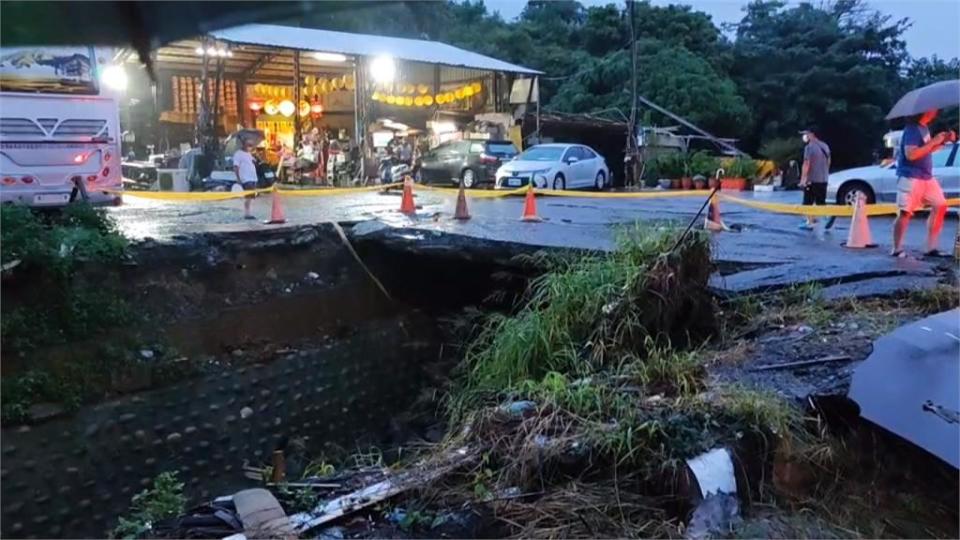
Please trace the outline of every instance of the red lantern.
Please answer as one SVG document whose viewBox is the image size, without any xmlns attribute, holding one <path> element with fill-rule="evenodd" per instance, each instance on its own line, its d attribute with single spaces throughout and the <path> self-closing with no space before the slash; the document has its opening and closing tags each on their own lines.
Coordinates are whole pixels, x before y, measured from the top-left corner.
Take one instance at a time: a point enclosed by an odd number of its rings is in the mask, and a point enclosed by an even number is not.
<svg viewBox="0 0 960 540">
<path fill-rule="evenodd" d="M 262 110 L 264 105 L 264 101 L 260 99 L 252 99 L 248 101 L 248 105 L 247 103 L 248 108 L 256 114 L 259 114 Z"/>
<path fill-rule="evenodd" d="M 315 99 L 311 102 L 310 110 L 311 116 L 315 118 L 322 116 L 323 112 L 323 107 L 319 100 Z"/>
</svg>

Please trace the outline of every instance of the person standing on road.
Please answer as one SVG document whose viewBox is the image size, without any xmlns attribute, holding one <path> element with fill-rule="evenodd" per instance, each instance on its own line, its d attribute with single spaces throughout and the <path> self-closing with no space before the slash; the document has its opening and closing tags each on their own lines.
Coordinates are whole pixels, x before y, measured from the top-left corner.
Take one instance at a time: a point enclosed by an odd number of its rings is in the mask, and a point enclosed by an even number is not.
<svg viewBox="0 0 960 540">
<path fill-rule="evenodd" d="M 932 153 L 946 144 L 958 140 L 954 131 L 941 132 L 931 138 L 928 126 L 937 116 L 938 111 L 934 108 L 909 121 L 902 132 L 897 159 L 896 170 L 898 178 L 897 185 L 897 199 L 898 213 L 893 225 L 893 247 L 890 255 L 897 257 L 906 256 L 902 246 L 904 234 L 915 211 L 926 205 L 931 207 L 928 222 L 928 230 L 925 256 L 940 256 L 938 248 L 940 235 L 946 210 L 946 201 L 938 180 L 933 176 Z"/>
<path fill-rule="evenodd" d="M 803 205 L 815 205 L 824 206 L 826 202 L 826 194 L 831 156 L 830 147 L 816 136 L 816 128 L 811 127 L 800 132 L 806 145 L 804 149 L 804 157 L 799 185 L 804 190 L 803 197 Z M 816 217 L 809 214 L 800 226 L 801 229 L 812 230 L 816 223 Z"/>
<path fill-rule="evenodd" d="M 244 139 L 242 147 L 235 152 L 232 157 L 232 161 L 235 173 L 237 177 L 237 181 L 242 187 L 244 191 L 252 191 L 256 189 L 258 177 L 255 163 L 252 151 L 254 147 L 254 142 L 248 139 Z M 256 219 L 251 213 L 251 205 L 254 195 L 251 194 L 244 197 L 244 219 Z"/>
</svg>

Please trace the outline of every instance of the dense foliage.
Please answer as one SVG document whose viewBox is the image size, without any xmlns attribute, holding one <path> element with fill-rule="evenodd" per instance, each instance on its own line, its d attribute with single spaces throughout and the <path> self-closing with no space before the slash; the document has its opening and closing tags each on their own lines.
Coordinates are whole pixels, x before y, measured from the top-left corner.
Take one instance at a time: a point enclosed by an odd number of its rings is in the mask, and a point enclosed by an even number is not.
<svg viewBox="0 0 960 540">
<path fill-rule="evenodd" d="M 917 86 L 960 75 L 959 60 L 909 59 L 902 36 L 910 21 L 890 19 L 869 8 L 863 0 L 839 0 L 790 5 L 780 0 L 756 0 L 746 8 L 741 22 L 723 33 L 708 15 L 686 6 L 655 6 L 645 1 L 635 4 L 634 16 L 638 45 L 639 93 L 723 137 L 740 137 L 742 149 L 755 154 L 772 139 L 796 138 L 798 130 L 812 123 L 821 126 L 824 139 L 832 146 L 835 167 L 867 163 L 882 144 L 882 134 L 891 127 L 882 117 L 902 93 Z M 295 23 L 317 27 L 434 39 L 545 71 L 541 86 L 545 109 L 569 112 L 604 112 L 615 117 L 629 113 L 630 37 L 626 7 L 614 4 L 586 7 L 572 0 L 529 1 L 517 20 L 508 22 L 488 11 L 482 0 L 442 2 L 384 2 L 363 4 L 355 9 L 311 13 Z M 645 120 L 662 126 L 675 122 L 645 110 Z M 942 120 L 956 124 L 956 112 Z"/>
</svg>

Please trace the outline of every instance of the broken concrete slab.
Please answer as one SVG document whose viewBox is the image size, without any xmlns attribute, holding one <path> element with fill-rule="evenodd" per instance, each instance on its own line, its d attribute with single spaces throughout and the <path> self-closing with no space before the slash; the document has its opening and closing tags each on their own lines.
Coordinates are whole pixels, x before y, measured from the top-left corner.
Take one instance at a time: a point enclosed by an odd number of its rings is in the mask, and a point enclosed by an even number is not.
<svg viewBox="0 0 960 540">
<path fill-rule="evenodd" d="M 862 417 L 919 446 L 956 468 L 960 468 L 960 369 L 960 309 L 954 309 L 902 326 L 877 340 L 872 354 L 857 367 L 853 375 L 849 395 L 860 407 Z"/>
<path fill-rule="evenodd" d="M 798 262 L 749 270 L 723 276 L 716 274 L 711 277 L 709 286 L 721 294 L 746 294 L 770 291 L 807 283 L 817 283 L 829 285 L 859 281 L 875 278 L 897 276 L 908 276 L 912 279 L 919 277 L 932 277 L 936 275 L 934 266 L 926 262 L 915 260 L 898 260 L 887 257 L 861 257 L 852 261 L 822 260 Z"/>
<path fill-rule="evenodd" d="M 886 296 L 902 293 L 933 288 L 940 282 L 940 278 L 931 276 L 900 275 L 866 279 L 861 281 L 836 284 L 824 288 L 821 292 L 821 298 L 825 300 L 836 300 L 844 298 L 866 298 Z"/>
</svg>

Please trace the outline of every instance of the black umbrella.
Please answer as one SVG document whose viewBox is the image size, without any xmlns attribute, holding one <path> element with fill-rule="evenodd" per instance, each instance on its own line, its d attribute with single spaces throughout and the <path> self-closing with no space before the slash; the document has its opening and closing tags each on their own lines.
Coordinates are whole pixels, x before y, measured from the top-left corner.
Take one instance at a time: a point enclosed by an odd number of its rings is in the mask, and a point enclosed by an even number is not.
<svg viewBox="0 0 960 540">
<path fill-rule="evenodd" d="M 903 117 L 918 115 L 929 110 L 960 106 L 960 80 L 946 80 L 910 91 L 900 99 L 886 116 L 887 120 Z"/>
</svg>

